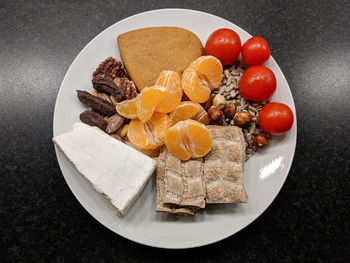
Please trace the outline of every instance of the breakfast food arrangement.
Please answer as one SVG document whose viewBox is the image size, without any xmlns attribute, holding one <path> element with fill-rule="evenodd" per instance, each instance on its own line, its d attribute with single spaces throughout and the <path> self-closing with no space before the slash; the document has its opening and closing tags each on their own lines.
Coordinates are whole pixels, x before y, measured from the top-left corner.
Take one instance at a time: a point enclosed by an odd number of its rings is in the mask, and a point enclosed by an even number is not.
<svg viewBox="0 0 350 263">
<path fill-rule="evenodd" d="M 174 214 L 179 218 L 191 215 L 211 204 L 246 203 L 249 199 L 243 183 L 244 163 L 258 151 L 262 154 L 273 138 L 289 131 L 293 124 L 293 113 L 287 105 L 270 101 L 277 87 L 277 81 L 273 72 L 263 64 L 271 57 L 267 41 L 261 37 L 253 37 L 242 44 L 238 34 L 230 29 L 224 28 L 211 32 L 204 46 L 193 32 L 179 27 L 153 27 L 134 30 L 116 36 L 116 49 L 119 48 L 121 61 L 111 56 L 100 63 L 92 74 L 91 90 L 72 90 L 87 108 L 80 116 L 81 123 L 75 123 L 71 131 L 54 137 L 53 141 L 101 196 L 112 205 L 118 216 L 122 217 L 154 173 L 156 184 L 156 194 L 155 211 Z"/>
</svg>

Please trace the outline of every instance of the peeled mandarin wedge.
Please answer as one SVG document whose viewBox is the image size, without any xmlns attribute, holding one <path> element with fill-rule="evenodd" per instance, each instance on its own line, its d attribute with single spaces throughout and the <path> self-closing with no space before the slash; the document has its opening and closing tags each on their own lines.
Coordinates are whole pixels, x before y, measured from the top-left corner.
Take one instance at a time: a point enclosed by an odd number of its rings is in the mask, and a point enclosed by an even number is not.
<svg viewBox="0 0 350 263">
<path fill-rule="evenodd" d="M 209 118 L 207 113 L 204 109 L 199 103 L 188 101 L 183 101 L 185 102 L 181 102 L 169 116 L 170 120 L 170 126 L 174 126 L 177 122 L 182 121 L 189 119 L 197 120 L 197 121 L 201 122 L 206 125 L 209 124 Z"/>
<path fill-rule="evenodd" d="M 137 103 L 138 97 L 135 98 L 130 100 L 125 100 L 121 102 L 116 104 L 116 111 L 122 116 L 129 119 L 132 119 L 137 117 Z"/>
<path fill-rule="evenodd" d="M 196 73 L 192 68 L 187 68 L 184 72 L 182 78 L 182 87 L 184 92 L 191 101 L 202 103 L 208 100 L 211 92 L 211 90 L 208 84 L 208 83 L 201 81 L 197 74 Z"/>
<path fill-rule="evenodd" d="M 219 87 L 221 82 L 223 70 L 222 65 L 218 59 L 212 56 L 202 56 L 197 59 L 191 63 L 189 67 L 184 71 L 182 78 L 182 87 L 185 93 L 192 101 L 202 103 L 208 100 L 210 95 L 211 91 Z"/>
<path fill-rule="evenodd" d="M 205 125 L 194 120 L 184 120 L 186 121 L 181 121 L 174 125 L 173 127 L 169 128 L 165 138 L 165 143 L 169 151 L 175 156 L 180 159 L 185 161 L 191 158 L 197 158 L 201 157 L 205 155 L 210 151 L 212 144 L 212 138 L 210 132 Z"/>
<path fill-rule="evenodd" d="M 152 115 L 157 104 L 166 97 L 167 93 L 167 89 L 165 87 L 161 87 L 161 86 L 156 85 L 150 87 L 144 88 L 141 92 L 137 101 L 137 117 L 143 122 L 145 122 L 151 119 Z"/>
<path fill-rule="evenodd" d="M 189 101 L 184 101 L 186 102 L 181 102 L 180 105 L 177 106 L 173 112 L 171 112 L 169 116 L 170 120 L 170 126 L 172 126 L 176 124 L 177 122 L 182 121 L 189 119 L 191 119 L 197 115 L 201 110 L 201 105 L 198 103 L 193 102 Z"/>
<path fill-rule="evenodd" d="M 201 57 L 200 57 L 194 61 L 192 66 L 194 70 L 197 74 L 201 80 L 208 82 L 211 90 L 215 89 L 219 87 L 221 83 L 223 71 L 223 68 L 221 62 L 216 58 L 212 56 L 203 56 Z"/>
<path fill-rule="evenodd" d="M 129 141 L 135 146 L 140 149 L 154 149 L 164 144 L 165 136 L 168 130 L 169 126 L 169 119 L 168 114 L 155 112 L 152 116 L 151 119 L 145 122 L 140 121 L 138 118 L 132 119 L 129 124 L 128 129 L 127 136 Z"/>
<path fill-rule="evenodd" d="M 168 113 L 172 111 L 178 106 L 181 101 L 182 95 L 183 95 L 183 91 L 181 85 L 181 79 L 179 75 L 179 74 L 174 71 L 169 70 L 165 70 L 160 73 L 160 74 L 155 84 L 164 87 L 166 87 L 167 91 L 167 93 L 166 97 L 157 104 L 155 108 L 155 111 L 164 113 Z"/>
</svg>

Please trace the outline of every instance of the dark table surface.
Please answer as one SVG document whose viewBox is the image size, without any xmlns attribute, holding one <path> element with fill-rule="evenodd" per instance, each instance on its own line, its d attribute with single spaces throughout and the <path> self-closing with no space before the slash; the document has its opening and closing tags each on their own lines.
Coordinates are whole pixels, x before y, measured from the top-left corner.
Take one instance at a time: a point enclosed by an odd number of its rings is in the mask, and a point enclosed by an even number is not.
<svg viewBox="0 0 350 263">
<path fill-rule="evenodd" d="M 350 149 L 350 1 L 344 1 L 183 1 L 87 1 L 20 1 L 0 0 L 0 7 L 0 240 L 0 262 L 164 262 L 179 262 L 185 259 L 195 262 L 232 262 L 236 260 L 246 262 L 300 261 L 350 262 Z M 225 18 L 251 33 L 265 37 L 268 41 L 273 55 L 287 78 L 296 104 L 298 127 L 297 147 L 292 167 L 284 186 L 272 205 L 253 223 L 235 235 L 220 242 L 201 248 L 177 251 L 152 248 L 137 244 L 123 238 L 108 230 L 87 213 L 74 197 L 61 174 L 51 140 L 54 105 L 61 81 L 70 64 L 81 49 L 97 34 L 110 25 L 131 15 L 149 10 L 170 7 L 194 9 L 204 11 Z"/>
</svg>

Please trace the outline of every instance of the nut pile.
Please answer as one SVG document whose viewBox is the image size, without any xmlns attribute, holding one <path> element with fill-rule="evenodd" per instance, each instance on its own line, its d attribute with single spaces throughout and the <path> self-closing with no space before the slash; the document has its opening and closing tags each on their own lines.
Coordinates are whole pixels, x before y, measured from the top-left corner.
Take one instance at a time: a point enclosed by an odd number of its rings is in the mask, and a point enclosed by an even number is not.
<svg viewBox="0 0 350 263">
<path fill-rule="evenodd" d="M 258 150 L 266 146 L 270 137 L 261 130 L 258 124 L 258 114 L 262 107 L 268 103 L 268 101 L 264 102 L 256 102 L 246 101 L 239 92 L 238 84 L 245 69 L 240 63 L 239 61 L 235 61 L 231 66 L 225 68 L 224 71 L 222 81 L 220 88 L 212 92 L 216 95 L 212 98 L 213 103 L 211 104 L 218 109 L 223 110 L 224 117 L 222 125 L 224 126 L 233 125 L 240 126 L 243 131 L 246 144 L 246 161 Z M 217 113 L 215 114 L 219 115 L 221 114 Z"/>
<path fill-rule="evenodd" d="M 125 118 L 120 115 L 116 112 L 115 104 L 126 99 L 134 99 L 137 95 L 137 91 L 135 85 L 130 79 L 125 69 L 119 60 L 111 57 L 108 57 L 105 61 L 101 62 L 93 74 L 92 79 L 92 84 L 93 88 L 90 94 L 88 91 L 77 90 L 78 99 L 84 104 L 90 107 L 90 108 L 79 115 L 82 122 L 92 126 L 97 126 L 114 138 L 122 141 L 126 137 L 118 135 L 118 131 L 126 121 Z"/>
</svg>

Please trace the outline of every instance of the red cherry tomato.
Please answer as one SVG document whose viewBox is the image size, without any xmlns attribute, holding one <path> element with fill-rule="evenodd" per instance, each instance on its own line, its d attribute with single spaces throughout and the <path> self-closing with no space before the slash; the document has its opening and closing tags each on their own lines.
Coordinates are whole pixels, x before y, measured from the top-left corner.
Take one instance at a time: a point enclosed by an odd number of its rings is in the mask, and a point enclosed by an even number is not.
<svg viewBox="0 0 350 263">
<path fill-rule="evenodd" d="M 287 105 L 280 103 L 275 102 L 271 102 L 263 107 L 260 111 L 258 116 L 258 121 L 261 128 L 265 133 L 272 135 L 280 135 L 290 130 L 292 126 L 294 117 L 292 111 Z"/>
<path fill-rule="evenodd" d="M 238 56 L 241 50 L 241 42 L 240 38 L 236 32 L 230 29 L 223 28 L 215 31 L 210 35 L 206 43 L 205 48 L 205 55 L 211 55 L 219 59 L 224 66 L 232 63 Z"/>
<path fill-rule="evenodd" d="M 261 37 L 256 36 L 247 40 L 244 44 L 241 52 L 243 60 L 250 66 L 263 64 L 267 59 L 269 59 L 271 53 L 267 43 L 265 39 Z"/>
<path fill-rule="evenodd" d="M 276 78 L 274 74 L 271 70 L 264 66 L 253 66 L 246 70 L 243 74 L 239 82 L 239 89 L 242 96 L 248 100 L 257 101 L 259 102 L 267 100 L 272 96 L 276 89 Z"/>
</svg>

